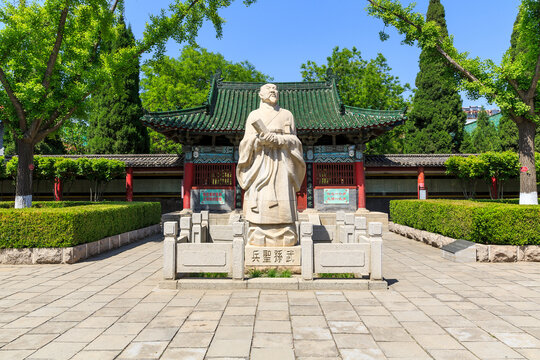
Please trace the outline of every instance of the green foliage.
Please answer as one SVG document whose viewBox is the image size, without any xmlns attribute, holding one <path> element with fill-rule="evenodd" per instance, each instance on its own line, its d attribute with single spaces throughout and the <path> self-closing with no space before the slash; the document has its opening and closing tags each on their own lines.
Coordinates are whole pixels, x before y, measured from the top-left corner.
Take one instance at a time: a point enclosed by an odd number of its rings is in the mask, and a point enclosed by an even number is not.
<svg viewBox="0 0 540 360">
<path fill-rule="evenodd" d="M 504 113 L 499 123 L 498 130 L 499 141 L 501 145 L 503 151 L 509 150 L 517 152 L 519 149 L 519 135 L 518 128 L 514 121 Z M 536 132 L 534 142 L 536 152 L 540 151 L 540 126 L 536 126 Z"/>
<path fill-rule="evenodd" d="M 119 69 L 113 75 L 113 81 L 103 87 L 93 95 L 89 102 L 89 123 L 87 152 L 97 154 L 141 154 L 149 152 L 149 139 L 147 130 L 140 120 L 143 114 L 141 101 L 139 97 L 139 58 L 134 58 L 132 62 L 128 64 L 129 70 Z M 118 27 L 118 37 L 109 45 L 114 53 L 130 47 L 136 43 L 130 27 L 126 27 L 124 20 L 121 18 Z"/>
<path fill-rule="evenodd" d="M 155 154 L 182 154 L 182 144 L 176 142 L 172 140 L 167 139 L 163 134 L 159 133 L 152 129 L 148 129 L 149 138 L 150 144 L 150 153 Z"/>
<path fill-rule="evenodd" d="M 463 153 L 480 153 L 490 151 L 501 151 L 501 139 L 498 131 L 494 124 L 489 122 L 489 118 L 486 112 L 483 109 L 479 114 L 478 118 L 476 122 L 477 126 L 473 131 L 471 135 L 466 134 L 465 138 L 461 146 L 460 151 Z"/>
<path fill-rule="evenodd" d="M 125 163 L 121 161 L 99 158 L 79 158 L 76 160 L 66 158 L 34 156 L 34 167 L 33 175 L 36 180 L 53 180 L 57 177 L 63 180 L 64 184 L 69 186 L 77 177 L 89 180 L 91 182 L 90 195 L 90 201 L 101 201 L 102 194 L 107 184 L 113 180 L 121 177 L 125 175 Z M 18 158 L 14 156 L 6 165 L 6 174 L 8 178 L 16 179 L 18 162 Z"/>
<path fill-rule="evenodd" d="M 8 176 L 6 170 L 6 165 L 4 156 L 0 156 L 0 180 L 2 180 L 8 178 Z"/>
<path fill-rule="evenodd" d="M 228 273 L 190 273 L 186 275 L 189 277 L 196 278 L 226 278 L 228 277 Z"/>
<path fill-rule="evenodd" d="M 83 154 L 87 152 L 89 126 L 87 121 L 81 118 L 73 118 L 67 120 L 64 124 L 61 130 L 60 136 L 65 147 L 67 154 Z"/>
<path fill-rule="evenodd" d="M 157 60 L 151 61 L 142 67 L 145 76 L 141 80 L 141 97 L 144 108 L 152 111 L 188 108 L 201 105 L 206 102 L 214 74 L 220 69 L 223 81 L 264 82 L 271 80 L 268 76 L 256 70 L 254 66 L 246 61 L 238 63 L 234 63 L 227 60 L 220 54 L 210 52 L 205 49 L 192 46 L 185 46 L 177 60 L 166 56 Z M 181 145 L 165 138 L 162 134 L 150 129 L 150 153 L 181 153 Z"/>
<path fill-rule="evenodd" d="M 279 271 L 275 268 L 270 268 L 262 270 L 258 269 L 252 269 L 248 270 L 247 275 L 251 278 L 265 277 L 272 278 L 290 278 L 292 275 L 291 271 L 287 269 L 282 269 L 284 270 Z"/>
<path fill-rule="evenodd" d="M 252 278 L 257 278 L 262 276 L 263 274 L 264 273 L 260 270 L 256 269 L 250 269 L 248 272 L 248 276 Z"/>
<path fill-rule="evenodd" d="M 368 0 L 367 13 L 382 20 L 384 24 L 393 26 L 400 34 L 404 35 L 404 43 L 410 45 L 417 43 L 422 50 L 435 50 L 445 58 L 448 64 L 458 72 L 456 79 L 461 89 L 466 90 L 472 100 L 483 96 L 490 102 L 496 102 L 504 114 L 508 114 L 518 126 L 520 142 L 520 158 L 523 164 L 531 169 L 531 173 L 522 173 L 520 183 L 520 192 L 529 193 L 536 190 L 536 183 L 534 155 L 534 146 L 530 146 L 528 139 L 540 120 L 540 100 L 538 87 L 540 74 L 540 28 L 538 24 L 540 20 L 540 3 L 536 0 L 522 0 L 514 26 L 510 47 L 504 55 L 500 65 L 489 59 L 483 61 L 478 58 L 470 59 L 467 52 L 459 52 L 454 46 L 452 36 L 446 36 L 445 31 L 436 21 L 426 20 L 422 14 L 414 12 L 414 4 L 404 7 L 398 0 Z"/>
<path fill-rule="evenodd" d="M 266 276 L 270 278 L 275 278 L 277 275 L 278 274 L 277 269 L 273 268 L 269 269 L 268 270 L 266 273 Z"/>
<path fill-rule="evenodd" d="M 58 155 L 65 154 L 65 150 L 64 145 L 60 136 L 58 132 L 54 132 L 48 136 L 41 142 L 36 145 L 34 150 L 35 154 L 50 155 Z"/>
<path fill-rule="evenodd" d="M 528 206 L 490 202 L 476 202 L 463 200 L 459 201 L 453 200 L 392 200 L 390 204 L 390 217 L 396 223 L 458 239 L 462 239 L 485 244 L 512 245 L 540 245 L 540 206 Z"/>
<path fill-rule="evenodd" d="M 69 247 L 98 240 L 107 237 L 159 223 L 161 215 L 161 207 L 159 203 L 140 202 L 132 203 L 115 202 L 111 203 L 94 203 L 90 205 L 80 202 L 36 202 L 34 207 L 25 209 L 13 209 L 13 202 L 8 210 L 0 205 L 0 248 L 64 247 Z"/>
<path fill-rule="evenodd" d="M 466 120 L 466 116 L 462 109 L 462 101 L 457 89 L 457 85 L 454 70 L 446 64 L 446 62 L 435 49 L 425 48 L 420 55 L 419 65 L 420 69 L 416 78 L 416 90 L 413 100 L 412 108 L 406 127 L 406 132 L 404 148 L 404 153 L 455 153 L 459 151 L 463 137 L 463 127 Z M 442 36 L 447 37 L 447 32 L 444 7 L 439 0 L 430 0 L 425 20 L 436 23 L 439 27 Z"/>
<path fill-rule="evenodd" d="M 466 157 L 460 156 L 451 156 L 445 163 L 446 169 L 446 173 L 457 177 L 460 181 L 465 198 L 470 199 L 474 198 L 477 181 L 480 179 L 485 181 L 490 189 L 492 178 L 496 178 L 498 186 L 498 197 L 503 198 L 504 183 L 509 179 L 518 177 L 520 166 L 518 154 L 510 151 L 505 152 L 487 152 L 477 156 L 471 155 Z"/>
<path fill-rule="evenodd" d="M 34 146 L 50 134 L 58 131 L 66 120 L 80 115 L 85 100 L 102 87 L 110 83 L 118 73 L 130 73 L 134 61 L 144 54 L 154 54 L 157 58 L 164 53 L 166 42 L 171 39 L 178 43 L 194 43 L 200 28 L 205 21 L 210 21 L 214 26 L 217 36 L 221 36 L 224 19 L 218 14 L 222 9 L 229 6 L 233 0 L 198 0 L 192 1 L 170 0 L 167 8 L 148 18 L 142 38 L 125 47 L 111 47 L 121 36 L 123 30 L 121 14 L 126 1 L 115 1 L 112 9 L 110 0 L 82 0 L 76 1 L 54 0 L 36 1 L 0 1 L 0 104 L 3 108 L 3 118 L 16 143 L 24 140 L 25 146 L 19 147 L 25 154 L 19 153 L 24 169 L 29 164 Z M 17 195 L 22 196 L 32 195 L 32 180 L 28 176 L 18 178 Z M 245 0 L 245 4 L 251 4 L 254 0 Z"/>
<path fill-rule="evenodd" d="M 18 164 L 18 158 L 16 157 L 11 158 L 6 164 L 6 173 L 7 177 L 8 177 L 15 181 L 16 179 Z"/>
<path fill-rule="evenodd" d="M 285 269 L 280 272 L 278 277 L 285 278 L 290 278 L 292 275 L 291 271 L 287 269 Z"/>
<path fill-rule="evenodd" d="M 485 171 L 485 164 L 479 160 L 477 156 L 472 155 L 467 157 L 457 156 L 451 156 L 445 163 L 447 175 L 452 175 L 458 178 L 460 182 L 465 199 L 470 199 L 474 198 L 476 191 L 477 181 L 482 178 Z"/>
<path fill-rule="evenodd" d="M 125 173 L 125 163 L 117 160 L 113 160 L 98 158 L 99 159 L 79 158 L 75 161 L 77 168 L 77 175 L 87 179 L 91 182 L 90 195 L 90 201 L 100 201 L 106 185 L 111 181 L 124 175 Z"/>
<path fill-rule="evenodd" d="M 343 104 L 364 108 L 385 109 L 404 109 L 408 103 L 403 97 L 404 92 L 410 89 L 409 84 L 401 85 L 398 77 L 393 76 L 384 56 L 379 53 L 376 58 L 369 60 L 363 59 L 360 51 L 354 47 L 351 49 L 335 47 L 327 59 L 327 63 L 320 65 L 310 60 L 301 65 L 303 81 L 322 81 L 327 80 L 327 72 L 330 67 L 337 78 L 337 85 Z M 398 127 L 371 141 L 367 145 L 366 153 L 395 153 L 402 152 L 402 127 Z"/>
<path fill-rule="evenodd" d="M 352 273 L 319 273 L 318 276 L 320 278 L 341 278 L 350 279 L 355 278 L 355 275 Z"/>
</svg>

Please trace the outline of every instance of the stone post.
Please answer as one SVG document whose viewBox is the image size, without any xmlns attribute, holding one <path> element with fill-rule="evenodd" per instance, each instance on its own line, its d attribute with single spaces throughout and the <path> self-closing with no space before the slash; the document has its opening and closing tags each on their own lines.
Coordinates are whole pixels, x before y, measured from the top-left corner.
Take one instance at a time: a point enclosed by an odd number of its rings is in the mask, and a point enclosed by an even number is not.
<svg viewBox="0 0 540 360">
<path fill-rule="evenodd" d="M 354 235 L 356 243 L 360 242 L 359 238 L 361 237 L 359 236 L 366 236 L 367 234 L 367 218 L 365 217 L 358 216 L 356 217 L 355 218 L 355 235 Z"/>
<path fill-rule="evenodd" d="M 342 242 L 341 235 L 342 230 L 344 225 L 345 225 L 345 215 L 344 211 L 337 211 L 336 214 L 336 226 L 335 239 L 332 241 L 337 243 Z"/>
<path fill-rule="evenodd" d="M 176 243 L 176 239 L 178 232 L 178 222 L 174 221 L 169 221 L 164 223 L 164 234 L 163 263 L 163 275 L 164 279 L 171 280 L 176 280 L 176 249 L 177 251 Z"/>
<path fill-rule="evenodd" d="M 308 222 L 302 222 L 300 226 L 300 230 L 301 236 L 300 240 L 301 246 L 301 268 L 302 278 L 305 280 L 313 280 L 314 259 L 313 256 L 313 242 L 312 238 L 313 232 L 313 224 Z"/>
<path fill-rule="evenodd" d="M 232 277 L 235 280 L 243 280 L 244 278 L 245 250 L 244 245 L 245 245 L 244 238 L 244 222 L 234 222 L 232 226 L 233 232 L 233 254 Z"/>
<path fill-rule="evenodd" d="M 370 222 L 368 226 L 368 231 L 370 240 L 371 248 L 370 252 L 371 254 L 371 259 L 370 280 L 383 280 L 382 271 L 382 223 L 378 222 Z"/>
<path fill-rule="evenodd" d="M 192 232 L 191 241 L 194 243 L 201 243 L 202 241 L 202 236 L 201 231 L 202 233 L 201 226 L 202 218 L 201 213 L 193 213 L 192 216 L 192 229 L 191 234 Z"/>
<path fill-rule="evenodd" d="M 341 235 L 341 241 L 344 243 L 351 243 L 355 242 L 354 235 L 354 214 L 350 213 L 346 213 L 348 214 L 345 214 L 345 225 L 343 226 L 343 230 Z"/>
<path fill-rule="evenodd" d="M 205 211 L 201 211 L 201 242 L 204 243 L 208 242 L 209 236 L 209 211 L 207 210 L 203 210 Z"/>
<path fill-rule="evenodd" d="M 186 239 L 186 242 L 191 242 L 191 233 L 192 221 L 191 217 L 187 216 L 180 218 L 180 233 L 179 238 L 182 239 Z"/>
</svg>

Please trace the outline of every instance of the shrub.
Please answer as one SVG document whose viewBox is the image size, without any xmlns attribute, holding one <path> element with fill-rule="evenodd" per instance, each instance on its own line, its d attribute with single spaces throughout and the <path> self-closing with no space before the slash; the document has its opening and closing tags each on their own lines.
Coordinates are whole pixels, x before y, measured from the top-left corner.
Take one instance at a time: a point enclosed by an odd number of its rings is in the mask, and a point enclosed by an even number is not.
<svg viewBox="0 0 540 360">
<path fill-rule="evenodd" d="M 527 206 L 496 202 L 456 200 L 392 200 L 390 204 L 390 217 L 396 223 L 458 239 L 463 239 L 479 243 L 506 245 L 540 245 L 540 206 Z"/>
<path fill-rule="evenodd" d="M 62 247 L 68 247 L 95 241 L 107 237 L 159 223 L 161 215 L 161 207 L 159 203 L 137 203 L 117 202 L 93 203 L 89 206 L 87 202 L 35 202 L 33 208 L 19 209 L 13 209 L 13 203 L 1 202 L 0 207 L 0 248 Z"/>
</svg>

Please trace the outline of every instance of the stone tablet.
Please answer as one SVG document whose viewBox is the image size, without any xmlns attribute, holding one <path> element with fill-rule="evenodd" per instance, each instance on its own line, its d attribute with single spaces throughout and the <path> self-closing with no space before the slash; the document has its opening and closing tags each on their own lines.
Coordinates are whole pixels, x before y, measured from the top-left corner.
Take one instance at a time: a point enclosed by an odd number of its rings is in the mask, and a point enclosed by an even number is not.
<svg viewBox="0 0 540 360">
<path fill-rule="evenodd" d="M 451 253 L 455 253 L 459 251 L 464 250 L 472 246 L 475 246 L 475 243 L 469 241 L 463 240 L 457 240 L 440 248 L 443 250 Z"/>
</svg>

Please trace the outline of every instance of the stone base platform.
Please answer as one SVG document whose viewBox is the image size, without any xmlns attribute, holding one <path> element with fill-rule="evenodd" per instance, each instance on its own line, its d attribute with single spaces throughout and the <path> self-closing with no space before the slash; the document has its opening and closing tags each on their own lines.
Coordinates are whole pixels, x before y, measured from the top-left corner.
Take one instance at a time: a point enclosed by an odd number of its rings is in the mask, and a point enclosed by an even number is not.
<svg viewBox="0 0 540 360">
<path fill-rule="evenodd" d="M 293 277 L 289 278 L 252 278 L 243 280 L 223 279 L 189 278 L 174 280 L 164 280 L 159 282 L 159 289 L 192 289 L 215 290 L 248 289 L 266 289 L 289 290 L 384 290 L 388 289 L 388 283 L 384 280 L 354 279 L 317 279 L 306 281 L 299 277 Z"/>
</svg>

